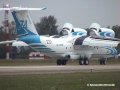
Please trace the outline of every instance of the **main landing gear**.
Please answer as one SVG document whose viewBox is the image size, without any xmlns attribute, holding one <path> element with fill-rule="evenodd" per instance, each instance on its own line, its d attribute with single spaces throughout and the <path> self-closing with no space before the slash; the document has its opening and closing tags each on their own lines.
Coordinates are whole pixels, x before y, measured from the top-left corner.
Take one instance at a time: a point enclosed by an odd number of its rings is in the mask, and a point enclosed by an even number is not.
<svg viewBox="0 0 120 90">
<path fill-rule="evenodd" d="M 89 59 L 88 58 L 84 56 L 85 57 L 80 57 L 79 62 L 80 65 L 89 65 Z M 64 58 L 60 59 L 57 59 L 57 65 L 66 65 L 68 61 L 68 59 Z M 106 63 L 107 59 L 105 58 L 100 58 L 99 61 L 100 65 L 106 65 Z"/>
<path fill-rule="evenodd" d="M 87 57 L 80 57 L 79 62 L 80 65 L 88 65 L 89 63 L 89 61 Z"/>
<path fill-rule="evenodd" d="M 57 65 L 66 65 L 68 61 L 67 59 L 57 59 Z"/>
<path fill-rule="evenodd" d="M 100 65 L 106 65 L 106 60 L 108 59 L 104 58 L 100 58 L 99 63 L 100 61 Z"/>
</svg>

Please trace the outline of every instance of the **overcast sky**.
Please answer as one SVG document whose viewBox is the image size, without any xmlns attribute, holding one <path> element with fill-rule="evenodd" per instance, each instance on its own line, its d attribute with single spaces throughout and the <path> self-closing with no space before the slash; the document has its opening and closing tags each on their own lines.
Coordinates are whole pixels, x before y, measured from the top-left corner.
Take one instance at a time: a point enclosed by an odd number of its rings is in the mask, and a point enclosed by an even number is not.
<svg viewBox="0 0 120 90">
<path fill-rule="evenodd" d="M 65 22 L 69 22 L 73 24 L 73 26 L 78 27 L 84 28 L 89 27 L 92 22 L 96 22 L 100 24 L 103 27 L 105 27 L 109 25 L 111 26 L 116 25 L 120 25 L 120 0 L 0 0 L 0 7 L 4 6 L 3 5 L 3 4 L 8 3 L 12 6 L 17 6 L 34 7 L 47 7 L 47 9 L 43 11 L 30 11 L 31 17 L 32 18 L 34 22 L 36 22 L 40 21 L 40 18 L 44 16 L 54 15 L 57 19 L 58 21 L 57 23 L 61 28 Z M 0 11 L 0 23 L 3 19 L 3 13 L 4 12 Z"/>
</svg>

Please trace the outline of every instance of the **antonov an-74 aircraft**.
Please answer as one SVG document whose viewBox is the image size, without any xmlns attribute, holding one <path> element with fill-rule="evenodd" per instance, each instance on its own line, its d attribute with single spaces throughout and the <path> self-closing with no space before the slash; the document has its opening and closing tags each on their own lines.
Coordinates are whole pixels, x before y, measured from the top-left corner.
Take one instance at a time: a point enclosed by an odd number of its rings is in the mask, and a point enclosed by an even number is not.
<svg viewBox="0 0 120 90">
<path fill-rule="evenodd" d="M 114 48 L 119 44 L 120 40 L 115 38 L 114 39 L 115 34 L 113 30 L 105 28 L 100 28 L 100 25 L 96 23 L 94 23 L 90 26 L 89 30 L 87 30 L 79 28 L 75 28 L 69 23 L 64 24 L 62 31 L 61 30 L 60 35 L 49 36 L 42 36 L 38 34 L 32 21 L 29 15 L 28 11 L 31 10 L 43 10 L 46 8 L 28 8 L 16 7 L 13 7 L 9 8 L 1 8 L 0 10 L 10 10 L 15 21 L 16 25 L 16 33 L 18 37 L 17 40 L 7 41 L 0 42 L 2 43 L 0 44 L 7 43 L 15 43 L 20 42 L 29 46 L 36 51 L 42 52 L 43 53 L 51 57 L 55 57 L 58 58 L 57 61 L 57 65 L 66 65 L 67 61 L 70 59 L 74 60 L 75 59 L 79 60 L 79 64 L 82 65 L 88 65 L 89 63 L 89 59 L 92 58 L 99 58 L 100 60 L 100 64 L 105 64 L 106 62 L 106 58 L 113 57 L 115 57 L 117 54 L 117 50 Z"/>
</svg>

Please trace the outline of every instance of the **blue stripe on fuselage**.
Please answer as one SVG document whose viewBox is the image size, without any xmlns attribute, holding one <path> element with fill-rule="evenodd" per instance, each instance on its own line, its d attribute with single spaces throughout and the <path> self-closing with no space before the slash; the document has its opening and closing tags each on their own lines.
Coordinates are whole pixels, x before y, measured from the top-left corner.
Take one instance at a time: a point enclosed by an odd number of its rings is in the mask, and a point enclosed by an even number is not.
<svg viewBox="0 0 120 90">
<path fill-rule="evenodd" d="M 112 33 L 110 32 L 100 32 L 100 36 L 107 37 L 113 37 Z"/>
<path fill-rule="evenodd" d="M 107 53 L 111 55 L 113 55 L 113 56 L 118 54 L 116 49 L 111 47 L 104 47 L 109 51 Z"/>
<path fill-rule="evenodd" d="M 19 38 L 19 40 L 24 42 L 28 44 L 35 43 L 41 43 L 40 38 L 38 35 L 29 35 Z"/>
<path fill-rule="evenodd" d="M 86 33 L 84 32 L 72 32 L 73 37 L 74 36 L 79 35 L 84 35 Z"/>
<path fill-rule="evenodd" d="M 19 40 L 25 42 L 26 43 L 35 50 L 38 51 L 45 53 L 54 52 L 56 51 L 54 51 L 50 48 L 49 48 L 41 43 L 40 38 L 38 35 L 27 35 L 27 36 L 19 38 Z"/>
</svg>

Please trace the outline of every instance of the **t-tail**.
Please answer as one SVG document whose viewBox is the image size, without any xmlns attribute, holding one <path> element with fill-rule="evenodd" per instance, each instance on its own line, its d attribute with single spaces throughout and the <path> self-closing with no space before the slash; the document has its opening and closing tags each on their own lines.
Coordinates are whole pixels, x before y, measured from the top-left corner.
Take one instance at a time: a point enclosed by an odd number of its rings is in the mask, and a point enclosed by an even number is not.
<svg viewBox="0 0 120 90">
<path fill-rule="evenodd" d="M 29 15 L 28 11 L 13 11 L 12 14 L 16 24 L 16 32 L 18 37 L 20 37 L 28 35 L 38 35 L 38 34 L 32 21 Z"/>
<path fill-rule="evenodd" d="M 32 21 L 28 11 L 31 10 L 42 10 L 47 9 L 45 7 L 41 8 L 30 8 L 16 7 L 12 7 L 8 8 L 0 8 L 0 10 L 7 10 L 12 11 L 12 14 L 16 24 L 16 33 L 18 37 L 18 38 L 28 35 L 38 35 L 38 34 Z"/>
<path fill-rule="evenodd" d="M 15 7 L 12 7 L 8 8 L 0 8 L 0 10 L 7 10 L 11 11 L 16 25 L 16 33 L 18 37 L 18 39 L 16 40 L 21 41 L 27 44 L 27 45 L 36 44 L 36 43 L 39 44 L 41 43 L 40 38 L 37 32 L 37 30 L 36 30 L 34 25 L 29 15 L 29 12 L 27 11 L 32 10 L 43 10 L 47 8 L 43 7 L 45 8 L 29 8 Z"/>
</svg>

